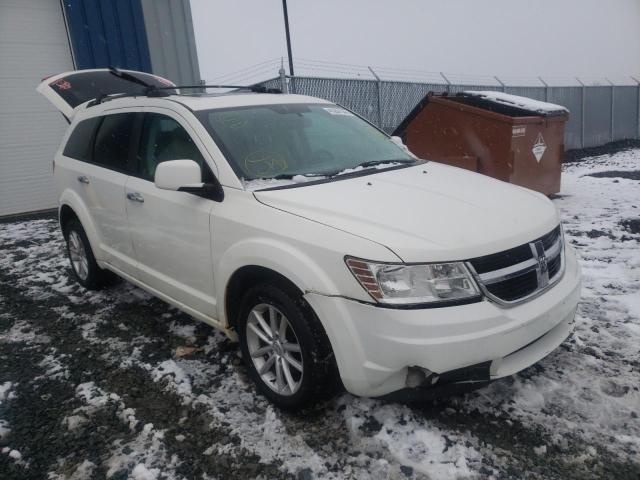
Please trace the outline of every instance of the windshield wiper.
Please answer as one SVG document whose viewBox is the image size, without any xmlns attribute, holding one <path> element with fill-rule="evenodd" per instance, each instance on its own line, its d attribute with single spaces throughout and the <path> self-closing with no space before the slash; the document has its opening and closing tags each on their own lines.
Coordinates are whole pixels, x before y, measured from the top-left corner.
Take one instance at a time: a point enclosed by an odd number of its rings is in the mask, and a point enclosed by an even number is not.
<svg viewBox="0 0 640 480">
<path fill-rule="evenodd" d="M 368 161 L 362 162 L 354 166 L 345 169 L 337 170 L 329 172 L 324 172 L 320 175 L 324 175 L 328 177 L 333 177 L 343 175 L 347 175 L 351 173 L 359 173 L 353 170 L 360 168 L 366 169 L 380 165 L 397 163 L 404 164 L 411 164 L 416 162 L 418 160 L 398 159 L 389 159 L 387 160 L 382 160 Z"/>
<path fill-rule="evenodd" d="M 389 159 L 385 160 L 380 160 L 366 161 L 358 164 L 351 168 L 356 168 L 361 167 L 365 168 L 391 163 L 413 163 L 416 161 L 412 159 L 411 160 L 407 159 Z"/>
<path fill-rule="evenodd" d="M 404 164 L 409 164 L 414 163 L 418 160 L 410 159 L 388 159 L 386 160 L 378 160 L 362 162 L 352 167 L 326 172 L 302 173 L 291 174 L 287 173 L 279 174 L 270 178 L 277 180 L 289 180 L 296 176 L 312 177 L 318 177 L 320 178 L 327 177 L 331 178 L 345 173 L 342 172 L 351 173 L 352 170 L 359 168 L 369 168 L 380 165 L 397 163 Z"/>
<path fill-rule="evenodd" d="M 310 177 L 322 177 L 326 174 L 320 173 L 296 173 L 292 174 L 288 173 L 283 173 L 269 178 L 269 179 L 282 180 L 288 180 L 292 179 L 297 176 Z"/>
</svg>

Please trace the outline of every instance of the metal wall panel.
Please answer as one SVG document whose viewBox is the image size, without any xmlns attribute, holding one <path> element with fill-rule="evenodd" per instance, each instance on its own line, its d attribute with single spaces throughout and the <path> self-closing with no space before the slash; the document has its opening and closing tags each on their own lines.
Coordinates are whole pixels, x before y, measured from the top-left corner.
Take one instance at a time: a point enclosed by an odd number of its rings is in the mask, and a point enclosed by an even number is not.
<svg viewBox="0 0 640 480">
<path fill-rule="evenodd" d="M 585 134 L 584 143 L 584 147 L 590 147 L 602 145 L 612 140 L 611 133 L 611 111 L 612 91 L 610 87 L 604 86 L 589 86 L 585 88 L 585 99 L 584 130 Z"/>
<path fill-rule="evenodd" d="M 637 134 L 638 104 L 638 87 L 632 86 L 618 86 L 614 88 L 614 104 L 613 109 L 614 113 L 613 132 L 613 139 L 616 140 L 635 138 Z"/>
<path fill-rule="evenodd" d="M 531 98 L 536 100 L 545 101 L 546 95 L 546 87 L 518 86 L 514 87 L 506 86 L 505 89 L 505 93 Z M 492 89 L 495 90 L 495 88 Z"/>
<path fill-rule="evenodd" d="M 180 85 L 196 85 L 200 83 L 200 75 L 196 49 L 191 10 L 189 0 L 141 0 L 143 14 L 150 54 L 152 72 L 167 78 Z"/>
<path fill-rule="evenodd" d="M 70 50 L 61 7 L 59 0 L 0 0 L 0 216 L 10 214 L 53 208 L 57 203 L 52 173 L 52 160 L 67 126 L 60 114 L 47 100 L 34 90 L 43 77 L 73 68 Z"/>
<path fill-rule="evenodd" d="M 448 86 L 448 92 L 455 93 L 467 91 L 502 91 L 501 87 L 497 87 L 494 85 L 489 86 L 485 85 L 461 85 L 453 84 Z"/>
<path fill-rule="evenodd" d="M 103 68 L 109 66 L 113 66 L 148 72 L 152 72 L 152 68 L 140 1 L 140 0 L 67 0 L 63 2 L 77 69 Z"/>
<path fill-rule="evenodd" d="M 561 105 L 569 109 L 570 114 L 569 119 L 565 126 L 565 150 L 572 149 L 581 148 L 582 144 L 582 87 L 549 87 L 549 97 L 548 102 Z"/>
</svg>

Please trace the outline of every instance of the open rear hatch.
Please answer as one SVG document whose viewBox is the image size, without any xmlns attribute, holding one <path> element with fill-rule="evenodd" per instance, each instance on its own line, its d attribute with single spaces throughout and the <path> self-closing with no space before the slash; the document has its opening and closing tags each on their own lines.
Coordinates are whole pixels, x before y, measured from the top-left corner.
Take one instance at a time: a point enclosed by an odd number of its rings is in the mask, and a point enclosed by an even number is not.
<svg viewBox="0 0 640 480">
<path fill-rule="evenodd" d="M 144 95 L 154 88 L 176 87 L 174 83 L 164 78 L 149 73 L 111 68 L 112 69 L 102 69 L 80 70 L 63 73 L 43 79 L 36 90 L 47 98 L 63 115 L 70 123 L 78 107 L 88 101 L 118 94 L 129 95 Z M 169 94 L 178 92 L 170 90 L 164 91 Z"/>
</svg>

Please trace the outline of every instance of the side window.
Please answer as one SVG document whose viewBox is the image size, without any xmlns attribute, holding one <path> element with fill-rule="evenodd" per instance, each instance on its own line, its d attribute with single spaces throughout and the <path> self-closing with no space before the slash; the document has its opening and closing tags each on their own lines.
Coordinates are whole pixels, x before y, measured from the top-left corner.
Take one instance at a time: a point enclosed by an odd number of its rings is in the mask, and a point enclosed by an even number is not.
<svg viewBox="0 0 640 480">
<path fill-rule="evenodd" d="M 195 160 L 203 170 L 203 177 L 208 170 L 203 157 L 187 131 L 174 119 L 165 115 L 153 113 L 146 113 L 138 153 L 138 173 L 147 180 L 153 181 L 157 165 L 163 161 L 184 159 Z"/>
<path fill-rule="evenodd" d="M 68 139 L 63 151 L 64 156 L 83 161 L 91 161 L 92 157 L 92 141 L 95 130 L 101 119 L 100 117 L 95 117 L 79 122 L 76 126 Z"/>
<path fill-rule="evenodd" d="M 123 170 L 127 169 L 130 144 L 132 137 L 136 113 L 123 113 L 104 116 L 96 135 L 93 152 L 93 162 L 105 167 Z"/>
</svg>

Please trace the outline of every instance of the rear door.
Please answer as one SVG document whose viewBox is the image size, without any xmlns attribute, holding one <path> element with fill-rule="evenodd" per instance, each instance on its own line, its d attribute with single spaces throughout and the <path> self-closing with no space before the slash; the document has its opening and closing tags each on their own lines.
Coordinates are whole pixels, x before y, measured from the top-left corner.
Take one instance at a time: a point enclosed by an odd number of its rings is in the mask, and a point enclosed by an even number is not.
<svg viewBox="0 0 640 480">
<path fill-rule="evenodd" d="M 113 69 L 93 69 L 67 72 L 44 79 L 37 87 L 37 91 L 43 95 L 70 121 L 73 117 L 77 107 L 88 101 L 106 96 L 119 94 L 132 95 L 145 95 L 150 87 L 164 88 L 175 86 L 171 81 L 158 76 L 143 72 Z M 175 93 L 175 90 L 168 89 L 166 93 Z"/>
<path fill-rule="evenodd" d="M 76 125 L 61 155 L 56 162 L 57 177 L 65 188 L 72 188 L 80 197 L 87 208 L 97 231 L 100 249 L 98 258 L 129 274 L 135 273 L 135 257 L 125 209 L 125 186 L 133 164 L 134 137 L 142 119 L 142 113 L 130 112 L 119 112 L 107 114 L 81 121 Z"/>
</svg>

